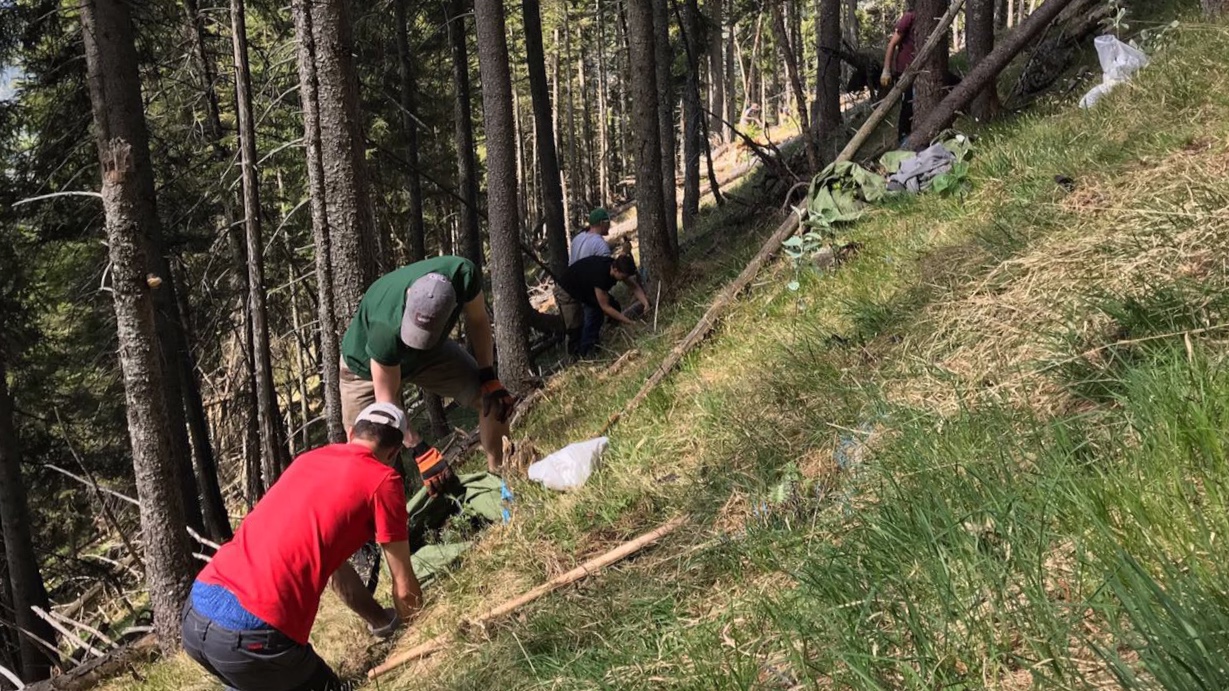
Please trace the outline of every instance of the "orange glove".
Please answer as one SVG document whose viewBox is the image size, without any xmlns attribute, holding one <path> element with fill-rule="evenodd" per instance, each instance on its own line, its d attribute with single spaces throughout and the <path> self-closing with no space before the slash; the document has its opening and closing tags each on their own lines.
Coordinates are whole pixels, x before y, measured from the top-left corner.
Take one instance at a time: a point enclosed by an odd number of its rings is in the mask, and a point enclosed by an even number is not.
<svg viewBox="0 0 1229 691">
<path fill-rule="evenodd" d="M 427 489 L 430 496 L 434 497 L 441 493 L 455 478 L 454 474 L 439 450 L 430 446 L 424 441 L 412 450 L 424 485 Z"/>
<path fill-rule="evenodd" d="M 494 415 L 501 424 L 506 423 L 516 403 L 516 399 L 510 394 L 496 376 L 493 369 L 489 367 L 480 369 L 479 375 L 482 404 L 482 416 Z"/>
</svg>

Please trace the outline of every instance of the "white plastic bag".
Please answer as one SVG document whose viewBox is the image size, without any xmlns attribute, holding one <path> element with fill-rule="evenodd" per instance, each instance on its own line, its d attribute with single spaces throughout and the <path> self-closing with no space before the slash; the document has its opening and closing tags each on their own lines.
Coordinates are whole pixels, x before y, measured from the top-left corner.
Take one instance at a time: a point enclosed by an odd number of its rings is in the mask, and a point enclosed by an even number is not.
<svg viewBox="0 0 1229 691">
<path fill-rule="evenodd" d="M 571 444 L 539 461 L 530 465 L 528 469 L 528 477 L 532 480 L 540 482 L 548 488 L 562 491 L 576 488 L 582 486 L 590 476 L 595 464 L 608 444 L 608 437 L 601 437 Z"/>
<path fill-rule="evenodd" d="M 1103 72 L 1103 82 L 1092 89 L 1082 98 L 1079 104 L 1081 108 L 1090 108 L 1117 85 L 1129 80 L 1134 73 L 1149 63 L 1147 56 L 1141 51 L 1108 34 L 1095 38 L 1095 45 Z"/>
</svg>

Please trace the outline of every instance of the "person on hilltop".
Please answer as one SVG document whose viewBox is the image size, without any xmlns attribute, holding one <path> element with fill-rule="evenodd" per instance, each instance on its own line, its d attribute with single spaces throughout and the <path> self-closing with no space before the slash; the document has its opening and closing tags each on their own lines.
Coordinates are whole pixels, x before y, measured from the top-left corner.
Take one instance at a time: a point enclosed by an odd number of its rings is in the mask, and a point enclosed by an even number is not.
<svg viewBox="0 0 1229 691">
<path fill-rule="evenodd" d="M 608 243 L 605 239 L 609 233 L 611 225 L 611 219 L 606 209 L 599 207 L 590 212 L 588 220 L 589 224 L 588 228 L 572 238 L 569 256 L 569 266 L 580 260 L 593 256 L 611 257 L 612 253 Z"/>
<path fill-rule="evenodd" d="M 883 70 L 880 79 L 882 87 L 886 88 L 899 79 L 914 61 L 916 54 L 916 46 L 914 34 L 915 14 L 915 0 L 907 0 L 906 10 L 896 23 L 894 31 L 890 38 L 884 55 Z M 914 87 L 911 85 L 902 96 L 898 124 L 898 138 L 902 143 L 912 131 L 912 123 L 914 111 Z"/>
<path fill-rule="evenodd" d="M 308 642 L 326 582 L 366 542 L 373 539 L 382 546 L 392 573 L 392 608 L 355 603 L 340 593 L 342 600 L 366 621 L 372 634 L 385 638 L 415 617 L 422 607 L 421 587 L 412 567 L 405 494 L 396 465 L 410 428 L 401 408 L 383 401 L 365 407 L 350 424 L 349 443 L 328 445 L 299 455 L 240 525 L 233 540 L 223 545 L 195 580 L 183 612 L 182 639 L 186 653 L 228 688 L 240 691 L 341 691 L 343 683 Z"/>
<path fill-rule="evenodd" d="M 607 256 L 593 256 L 582 259 L 569 266 L 559 280 L 558 304 L 565 323 L 568 353 L 577 357 L 589 356 L 600 340 L 600 331 L 606 317 L 624 324 L 633 324 L 632 320 L 623 315 L 619 304 L 610 293 L 615 284 L 621 282 L 626 283 L 648 314 L 650 307 L 647 296 L 637 280 L 637 269 L 632 256 L 624 254 L 614 258 Z"/>
</svg>

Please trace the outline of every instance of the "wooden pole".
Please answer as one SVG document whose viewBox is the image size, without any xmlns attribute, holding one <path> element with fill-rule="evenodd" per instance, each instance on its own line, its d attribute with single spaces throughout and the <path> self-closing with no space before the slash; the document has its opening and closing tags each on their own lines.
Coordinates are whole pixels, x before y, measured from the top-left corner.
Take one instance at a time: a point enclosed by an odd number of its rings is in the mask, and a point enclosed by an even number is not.
<svg viewBox="0 0 1229 691">
<path fill-rule="evenodd" d="M 553 579 L 466 622 L 468 626 L 484 626 L 557 589 L 580 580 L 628 557 L 676 530 L 686 522 L 686 517 L 676 517 L 652 531 L 588 561 L 573 569 Z M 405 652 L 393 656 L 368 672 L 368 679 L 375 679 L 407 663 L 438 652 L 454 640 L 456 632 L 440 635 Z"/>
</svg>

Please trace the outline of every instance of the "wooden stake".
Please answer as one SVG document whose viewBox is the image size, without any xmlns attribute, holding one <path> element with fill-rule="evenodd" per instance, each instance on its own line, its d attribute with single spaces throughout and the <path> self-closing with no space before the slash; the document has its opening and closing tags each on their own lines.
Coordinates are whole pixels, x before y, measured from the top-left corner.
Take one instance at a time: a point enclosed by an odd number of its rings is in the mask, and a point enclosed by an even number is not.
<svg viewBox="0 0 1229 691">
<path fill-rule="evenodd" d="M 464 623 L 468 627 L 482 627 L 557 589 L 580 580 L 637 552 L 674 531 L 686 522 L 686 517 L 676 517 L 656 529 L 599 556 L 589 560 L 577 567 L 555 578 Z M 375 679 L 409 662 L 429 656 L 441 650 L 454 641 L 457 634 L 453 632 L 440 635 L 405 652 L 393 656 L 368 672 L 368 679 Z"/>
</svg>

